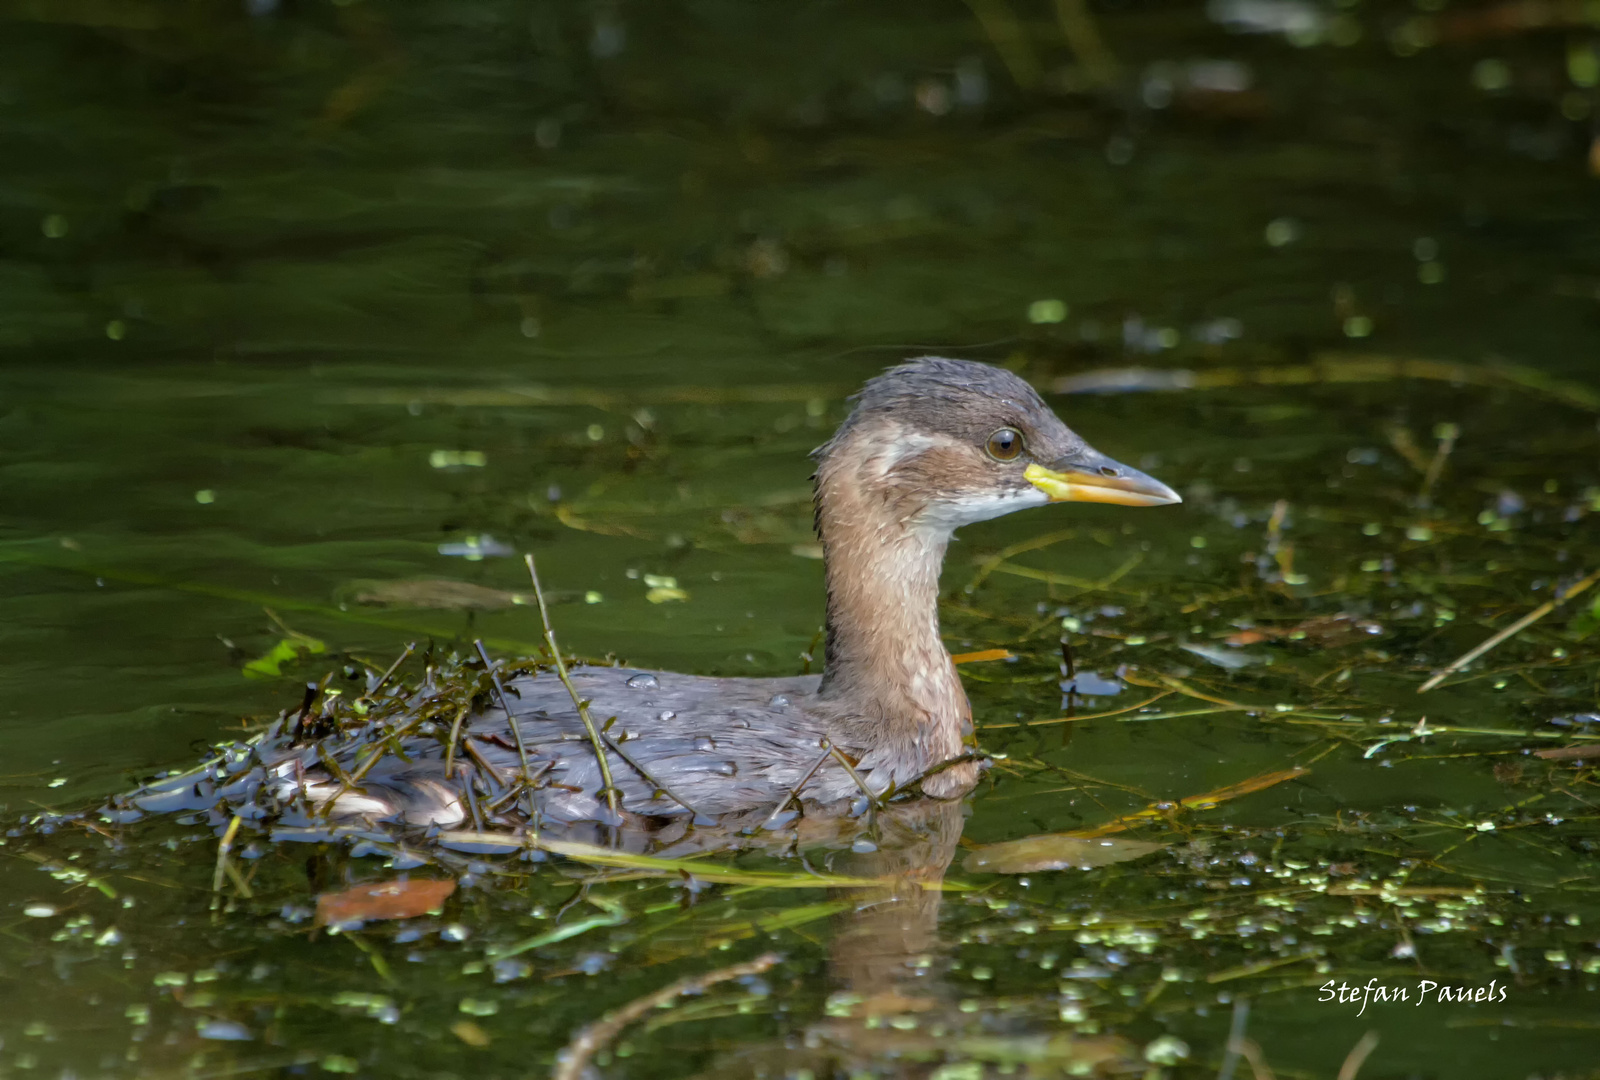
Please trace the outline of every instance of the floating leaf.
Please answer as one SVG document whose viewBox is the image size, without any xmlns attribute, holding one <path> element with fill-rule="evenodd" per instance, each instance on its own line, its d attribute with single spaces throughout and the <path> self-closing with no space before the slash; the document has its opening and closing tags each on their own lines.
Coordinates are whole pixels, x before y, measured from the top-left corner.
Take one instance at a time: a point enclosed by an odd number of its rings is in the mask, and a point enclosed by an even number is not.
<svg viewBox="0 0 1600 1080">
<path fill-rule="evenodd" d="M 363 885 L 341 892 L 320 895 L 317 900 L 316 922 L 321 925 L 332 925 L 361 920 L 410 918 L 437 911 L 458 886 L 454 880 L 410 879 Z"/>
<path fill-rule="evenodd" d="M 1180 644 L 1180 648 L 1227 670 L 1236 670 L 1257 664 L 1269 664 L 1272 660 L 1268 656 L 1221 647 L 1207 643 L 1188 642 Z M 1234 644 L 1242 643 L 1230 638 L 1229 643 Z"/>
<path fill-rule="evenodd" d="M 491 1038 L 485 1030 L 473 1021 L 462 1019 L 451 1025 L 450 1030 L 461 1041 L 475 1048 L 483 1048 L 490 1044 Z"/>
<path fill-rule="evenodd" d="M 1129 861 L 1165 848 L 1170 844 L 1121 838 L 1088 838 L 1059 833 L 1038 835 L 979 847 L 968 854 L 963 865 L 968 872 L 1012 874 L 1061 869 L 1089 870 L 1119 862 Z"/>
<path fill-rule="evenodd" d="M 472 610 L 496 610 L 523 604 L 531 599 L 522 594 L 449 579 L 414 579 L 387 581 L 357 580 L 348 585 L 348 596 L 357 603 L 417 608 Z"/>
<path fill-rule="evenodd" d="M 265 654 L 243 665 L 243 674 L 248 678 L 276 678 L 282 676 L 284 667 L 297 663 L 309 655 L 321 655 L 327 651 L 325 643 L 318 639 L 302 636 L 281 639 Z"/>
<path fill-rule="evenodd" d="M 1593 760 L 1600 761 L 1600 744 L 1587 744 L 1533 751 L 1533 755 L 1539 758 L 1547 760 L 1577 760 L 1580 764 L 1586 760 Z"/>
<path fill-rule="evenodd" d="M 487 462 L 486 456 L 482 451 L 435 450 L 430 453 L 429 462 L 431 467 L 437 469 L 446 469 L 472 467 L 484 467 Z"/>
<path fill-rule="evenodd" d="M 952 663 L 958 665 L 972 663 L 1012 659 L 1013 655 L 1009 650 L 1002 648 L 995 648 L 984 650 L 951 655 Z"/>
</svg>

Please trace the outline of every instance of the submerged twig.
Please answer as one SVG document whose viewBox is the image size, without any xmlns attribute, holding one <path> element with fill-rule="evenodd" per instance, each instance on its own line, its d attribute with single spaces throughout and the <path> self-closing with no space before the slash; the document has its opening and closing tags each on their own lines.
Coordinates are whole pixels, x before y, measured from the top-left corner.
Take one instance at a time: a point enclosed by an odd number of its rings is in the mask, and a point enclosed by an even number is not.
<svg viewBox="0 0 1600 1080">
<path fill-rule="evenodd" d="M 1544 603 L 1510 626 L 1498 632 L 1458 658 L 1445 668 L 1432 676 L 1419 687 L 1418 693 L 1424 693 L 1436 687 L 1451 674 L 1467 666 L 1496 647 L 1548 615 L 1561 605 L 1588 589 L 1600 579 L 1600 569 L 1580 580 L 1562 594 Z"/>
<path fill-rule="evenodd" d="M 659 990 L 644 996 L 606 1014 L 599 1020 L 580 1029 L 557 1058 L 557 1063 L 551 1074 L 553 1080 L 577 1080 L 584 1074 L 593 1055 L 618 1035 L 626 1026 L 679 996 L 701 993 L 716 984 L 765 972 L 779 962 L 778 954 L 768 952 L 750 961 L 733 965 L 701 975 L 683 978 Z"/>
<path fill-rule="evenodd" d="M 461 726 L 468 710 L 465 706 L 458 707 L 449 733 L 444 762 L 444 772 L 447 780 L 453 778 L 453 765 L 456 748 L 459 738 Z"/>
<path fill-rule="evenodd" d="M 1076 538 L 1078 529 L 1065 529 L 1037 536 L 1005 547 L 980 563 L 978 571 L 961 591 L 967 594 L 973 593 L 997 567 L 1015 555 L 1050 546 L 1056 543 Z"/>
<path fill-rule="evenodd" d="M 222 884 L 229 868 L 228 857 L 242 821 L 238 815 L 234 815 L 219 841 L 215 868 L 212 885 L 213 897 L 211 906 L 214 911 L 220 904 Z M 242 891 L 248 893 L 247 889 Z"/>
<path fill-rule="evenodd" d="M 1337 1080 L 1354 1080 L 1361 1066 L 1380 1041 L 1377 1031 L 1368 1031 L 1349 1052 L 1337 1075 Z"/>
<path fill-rule="evenodd" d="M 1417 498 L 1417 505 L 1426 507 L 1430 502 L 1433 489 L 1437 483 L 1460 434 L 1459 427 L 1454 424 L 1442 425 L 1438 435 L 1438 446 L 1425 471 L 1422 485 Z"/>
<path fill-rule="evenodd" d="M 1237 1041 L 1238 1052 L 1242 1054 L 1251 1067 L 1254 1080 L 1276 1080 L 1275 1075 L 1269 1067 L 1259 1046 L 1254 1040 L 1247 1038 L 1242 1038 Z"/>
<path fill-rule="evenodd" d="M 1118 73 L 1118 63 L 1102 37 L 1085 0 L 1055 0 L 1057 20 L 1070 46 L 1093 81 L 1101 86 L 1108 87 L 1115 83 Z"/>
<path fill-rule="evenodd" d="M 376 696 L 400 667 L 412 654 L 416 647 L 416 641 L 409 642 L 401 654 L 382 675 L 379 679 L 367 692 L 365 696 L 370 699 Z"/>
<path fill-rule="evenodd" d="M 607 747 L 638 773 L 641 778 L 658 792 L 667 796 L 694 816 L 699 817 L 699 813 L 693 806 L 677 795 L 663 783 L 655 778 L 646 768 L 620 747 L 618 743 L 602 732 L 601 737 Z"/>
<path fill-rule="evenodd" d="M 569 693 L 591 742 L 601 775 L 608 806 L 614 816 L 619 813 L 617 791 L 614 784 L 600 733 L 593 721 L 586 702 L 582 700 L 572 682 L 557 642 L 536 568 L 534 557 L 531 553 L 524 556 L 535 593 L 544 633 L 544 639 L 559 678 Z"/>
<path fill-rule="evenodd" d="M 870 789 L 845 755 L 828 739 L 824 738 L 823 743 L 825 749 L 838 763 L 846 772 L 874 808 L 881 809 L 883 804 L 881 798 Z"/>
<path fill-rule="evenodd" d="M 1101 825 L 1085 829 L 1069 831 L 1063 835 L 1091 839 L 1127 830 L 1138 825 L 1169 820 L 1177 811 L 1211 809 L 1224 802 L 1263 790 L 1308 774 L 1312 770 L 1302 766 L 1295 766 L 1288 769 L 1269 772 L 1201 794 L 1156 802 L 1142 810 L 1123 815 Z"/>
<path fill-rule="evenodd" d="M 1237 1063 L 1241 1055 L 1250 1009 L 1249 999 L 1245 996 L 1235 999 L 1225 1054 L 1217 1074 L 1217 1080 L 1232 1080 Z"/>
<path fill-rule="evenodd" d="M 1509 386 L 1590 411 L 1600 411 L 1600 391 L 1583 384 L 1554 379 L 1533 368 L 1509 365 L 1478 365 L 1428 359 L 1330 352 L 1315 354 L 1310 363 L 1211 368 L 1205 370 L 1137 367 L 1108 368 L 1059 377 L 1044 384 L 1049 392 L 1062 394 L 1087 393 L 1210 390 L 1242 386 L 1297 386 L 1321 383 L 1330 384 L 1374 383 L 1403 379 L 1417 379 L 1478 386 Z"/>
<path fill-rule="evenodd" d="M 993 572 L 1042 581 L 1048 584 L 1069 586 L 1088 592 L 1107 590 L 1144 560 L 1143 552 L 1137 552 L 1104 578 L 1092 581 L 1069 575 L 1001 562 L 993 566 Z"/>
<path fill-rule="evenodd" d="M 984 731 L 1008 728 L 1044 726 L 1061 723 L 1076 723 L 1116 716 L 1137 711 L 1171 695 L 1174 691 L 1166 690 L 1135 704 L 1118 709 L 1079 716 L 1070 716 L 1047 719 L 982 725 Z M 1205 710 L 1211 712 L 1217 710 Z"/>
<path fill-rule="evenodd" d="M 1040 64 L 1032 48 L 1023 25 L 1005 0 L 967 0 L 968 5 L 1018 87 L 1025 91 L 1032 89 L 1041 79 Z"/>
<path fill-rule="evenodd" d="M 771 823 L 792 804 L 799 805 L 799 793 L 828 759 L 832 756 L 833 748 L 829 743 L 823 749 L 822 753 L 811 765 L 782 801 L 781 800 L 763 823 L 763 827 L 771 827 Z"/>
</svg>

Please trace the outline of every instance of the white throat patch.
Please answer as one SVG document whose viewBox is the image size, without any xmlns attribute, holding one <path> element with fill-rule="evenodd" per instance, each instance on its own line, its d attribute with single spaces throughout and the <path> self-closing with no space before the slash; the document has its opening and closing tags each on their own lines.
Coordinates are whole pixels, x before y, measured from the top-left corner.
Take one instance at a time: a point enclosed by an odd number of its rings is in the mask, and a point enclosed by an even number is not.
<svg viewBox="0 0 1600 1080">
<path fill-rule="evenodd" d="M 1043 491 L 1031 487 L 1002 495 L 988 495 L 965 499 L 935 502 L 918 516 L 918 526 L 948 535 L 963 526 L 995 518 L 1028 508 L 1048 505 L 1050 499 Z"/>
</svg>

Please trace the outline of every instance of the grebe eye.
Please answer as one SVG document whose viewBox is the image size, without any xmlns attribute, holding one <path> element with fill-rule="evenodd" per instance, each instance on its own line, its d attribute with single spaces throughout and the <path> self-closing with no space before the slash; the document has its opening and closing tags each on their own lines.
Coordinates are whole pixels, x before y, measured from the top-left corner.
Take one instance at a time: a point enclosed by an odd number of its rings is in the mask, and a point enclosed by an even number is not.
<svg viewBox="0 0 1600 1080">
<path fill-rule="evenodd" d="M 1023 448 L 1023 439 L 1021 433 L 1011 428 L 1001 428 L 990 435 L 986 447 L 990 456 L 999 461 L 1011 461 L 1019 455 Z"/>
</svg>

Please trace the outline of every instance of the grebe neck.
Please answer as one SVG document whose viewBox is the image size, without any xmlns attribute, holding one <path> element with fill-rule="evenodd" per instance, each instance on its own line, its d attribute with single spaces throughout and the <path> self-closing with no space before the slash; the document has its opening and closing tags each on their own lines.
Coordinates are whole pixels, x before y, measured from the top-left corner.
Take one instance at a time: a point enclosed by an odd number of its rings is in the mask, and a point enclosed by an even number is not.
<svg viewBox="0 0 1600 1080">
<path fill-rule="evenodd" d="M 850 717 L 859 718 L 858 741 L 870 748 L 883 748 L 906 762 L 919 761 L 923 770 L 966 752 L 972 731 L 970 706 L 941 637 L 937 607 L 940 573 L 951 530 L 918 524 L 915 507 L 868 491 L 873 489 L 825 461 L 817 475 L 817 526 L 824 549 L 827 589 L 826 664 L 819 696 Z"/>
</svg>

